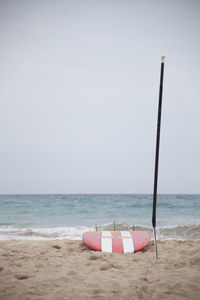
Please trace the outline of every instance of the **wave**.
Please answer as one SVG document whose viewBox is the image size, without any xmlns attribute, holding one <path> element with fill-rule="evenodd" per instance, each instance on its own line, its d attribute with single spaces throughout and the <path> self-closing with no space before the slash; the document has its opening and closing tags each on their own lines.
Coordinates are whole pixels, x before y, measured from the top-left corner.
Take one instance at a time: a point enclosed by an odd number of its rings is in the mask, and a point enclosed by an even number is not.
<svg viewBox="0 0 200 300">
<path fill-rule="evenodd" d="M 26 228 L 10 226 L 0 226 L 0 240 L 47 240 L 62 239 L 81 240 L 83 232 L 94 230 L 96 229 L 93 227 L 78 226 L 76 227 L 59 227 L 37 228 Z M 200 224 L 193 224 L 191 225 L 177 225 L 169 227 L 157 227 L 157 240 L 200 240 Z M 105 224 L 97 227 L 98 230 L 124 230 L 147 231 L 152 239 L 153 237 L 152 228 L 147 226 L 135 225 L 134 228 L 127 223 L 119 223 L 115 224 L 115 229 L 113 224 Z"/>
<path fill-rule="evenodd" d="M 179 225 L 174 227 L 170 227 L 164 228 L 158 227 L 158 238 L 162 240 L 170 239 L 177 240 L 200 240 L 200 225 L 196 225 L 192 224 L 194 225 Z"/>
<path fill-rule="evenodd" d="M 189 225 L 177 225 L 165 227 L 158 226 L 156 229 L 157 233 L 157 239 L 160 240 L 200 240 L 200 224 L 193 224 Z M 120 223 L 115 225 L 115 230 L 127 230 L 144 231 L 148 232 L 151 238 L 153 239 L 153 232 L 152 227 L 144 226 L 139 225 L 131 226 L 127 223 Z M 111 224 L 107 224 L 99 227 L 100 230 L 114 230 L 114 225 L 113 223 Z"/>
<path fill-rule="evenodd" d="M 0 240 L 14 240 L 12 239 L 19 240 L 47 240 L 62 239 L 81 240 L 83 232 L 91 230 L 94 230 L 94 228 L 88 227 L 80 227 L 82 226 L 74 227 L 60 227 L 38 228 L 25 228 L 9 226 L 1 226 L 0 229 Z"/>
</svg>

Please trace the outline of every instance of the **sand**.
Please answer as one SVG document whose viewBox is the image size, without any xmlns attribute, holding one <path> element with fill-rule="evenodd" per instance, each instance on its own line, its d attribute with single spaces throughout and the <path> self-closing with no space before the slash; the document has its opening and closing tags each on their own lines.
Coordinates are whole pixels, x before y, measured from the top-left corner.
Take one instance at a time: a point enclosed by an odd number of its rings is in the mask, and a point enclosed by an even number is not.
<svg viewBox="0 0 200 300">
<path fill-rule="evenodd" d="M 166 299 L 175 300 L 184 299 L 195 300 L 200 299 L 200 241 L 158 241 L 159 261 L 155 260 L 153 243 L 151 242 L 145 250 L 132 254 L 109 254 L 92 251 L 85 246 L 82 241 L 61 240 L 47 241 L 13 241 L 0 242 L 0 300 L 10 299 L 8 300 L 17 299 L 21 300 L 38 299 L 58 300 L 65 299 L 128 299 Z"/>
</svg>

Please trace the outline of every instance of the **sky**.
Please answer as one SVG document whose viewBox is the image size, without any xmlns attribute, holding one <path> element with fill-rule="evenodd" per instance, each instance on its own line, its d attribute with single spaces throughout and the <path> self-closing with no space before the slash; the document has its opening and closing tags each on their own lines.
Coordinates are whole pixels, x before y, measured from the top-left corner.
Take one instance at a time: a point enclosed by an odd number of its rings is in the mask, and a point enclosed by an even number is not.
<svg viewBox="0 0 200 300">
<path fill-rule="evenodd" d="M 53 1 L 49 0 L 0 0 L 0 156 L 0 194 L 81 193 L 153 193 L 157 113 L 161 56 L 166 55 L 164 81 L 159 168 L 158 193 L 200 193 L 200 123 L 199 119 L 200 103 L 200 2 L 196 0 L 145 0 L 64 0 Z"/>
</svg>

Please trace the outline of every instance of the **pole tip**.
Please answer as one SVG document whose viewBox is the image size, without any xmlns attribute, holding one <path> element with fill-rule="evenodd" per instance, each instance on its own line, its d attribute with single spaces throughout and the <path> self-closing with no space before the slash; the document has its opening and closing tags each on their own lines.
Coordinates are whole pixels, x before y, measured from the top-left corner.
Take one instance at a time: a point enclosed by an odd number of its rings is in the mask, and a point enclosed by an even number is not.
<svg viewBox="0 0 200 300">
<path fill-rule="evenodd" d="M 161 62 L 164 63 L 165 59 L 166 56 L 161 56 Z"/>
</svg>

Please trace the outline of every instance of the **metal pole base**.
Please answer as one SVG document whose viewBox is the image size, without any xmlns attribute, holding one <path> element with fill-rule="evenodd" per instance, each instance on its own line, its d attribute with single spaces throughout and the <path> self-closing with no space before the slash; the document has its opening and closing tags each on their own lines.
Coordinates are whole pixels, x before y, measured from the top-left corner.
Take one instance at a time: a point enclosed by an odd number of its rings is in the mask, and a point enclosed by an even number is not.
<svg viewBox="0 0 200 300">
<path fill-rule="evenodd" d="M 156 230 L 157 229 L 153 228 L 154 236 L 154 246 L 156 259 L 158 259 L 158 254 L 157 247 L 156 234 Z"/>
</svg>

